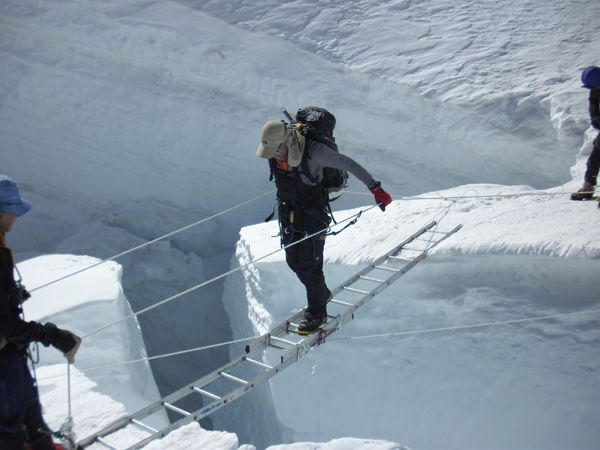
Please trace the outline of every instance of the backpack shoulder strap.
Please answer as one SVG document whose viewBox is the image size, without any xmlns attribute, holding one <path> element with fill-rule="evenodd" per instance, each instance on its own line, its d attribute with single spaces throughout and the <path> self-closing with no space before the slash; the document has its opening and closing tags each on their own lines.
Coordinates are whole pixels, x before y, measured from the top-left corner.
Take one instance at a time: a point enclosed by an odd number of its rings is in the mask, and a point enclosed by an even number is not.
<svg viewBox="0 0 600 450">
<path fill-rule="evenodd" d="M 311 158 L 309 153 L 307 147 L 305 147 L 303 156 L 302 157 L 300 165 L 303 174 L 311 181 L 316 184 L 320 184 L 319 180 L 312 176 L 308 166 L 308 160 Z"/>
</svg>

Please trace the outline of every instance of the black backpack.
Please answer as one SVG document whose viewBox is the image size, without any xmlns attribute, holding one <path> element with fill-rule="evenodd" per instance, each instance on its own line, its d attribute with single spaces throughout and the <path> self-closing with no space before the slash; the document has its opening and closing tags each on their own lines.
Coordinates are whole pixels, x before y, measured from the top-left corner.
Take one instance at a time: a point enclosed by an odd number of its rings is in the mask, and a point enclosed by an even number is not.
<svg viewBox="0 0 600 450">
<path fill-rule="evenodd" d="M 322 143 L 333 149 L 334 151 L 339 152 L 333 133 L 336 123 L 335 116 L 323 108 L 317 107 L 305 107 L 298 110 L 294 118 L 283 108 L 281 109 L 290 121 L 290 126 L 301 132 L 305 137 Z M 343 190 L 347 185 L 348 176 L 347 171 L 326 166 L 323 170 L 323 177 L 321 184 L 328 194 L 329 201 L 335 200 L 342 194 Z M 308 159 L 311 156 L 305 153 L 301 163 L 302 170 L 312 181 L 317 182 L 310 175 L 308 169 Z"/>
</svg>

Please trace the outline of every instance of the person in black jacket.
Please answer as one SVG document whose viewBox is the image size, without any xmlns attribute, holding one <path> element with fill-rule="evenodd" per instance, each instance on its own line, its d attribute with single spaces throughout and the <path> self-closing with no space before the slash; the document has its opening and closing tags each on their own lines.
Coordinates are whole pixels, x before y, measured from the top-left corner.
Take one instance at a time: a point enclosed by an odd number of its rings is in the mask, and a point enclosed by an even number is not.
<svg viewBox="0 0 600 450">
<path fill-rule="evenodd" d="M 73 363 L 75 354 L 82 340 L 72 332 L 60 329 L 52 323 L 41 324 L 33 321 L 27 322 L 22 319 L 22 303 L 31 296 L 14 278 L 14 256 L 5 243 L 5 234 L 9 232 L 18 217 L 28 212 L 32 205 L 29 201 L 21 197 L 17 183 L 8 176 L 0 175 L 0 450 L 24 450 L 26 443 L 31 450 L 54 450 L 54 444 L 48 428 L 43 419 L 37 388 L 27 365 L 27 348 L 31 342 L 40 342 L 46 346 L 52 345 L 64 354 L 69 363 Z"/>
<path fill-rule="evenodd" d="M 323 167 L 329 167 L 346 170 L 355 176 L 368 187 L 375 196 L 375 200 L 382 210 L 392 201 L 390 195 L 381 188 L 381 183 L 375 180 L 367 170 L 350 158 L 337 152 L 323 143 L 307 138 L 298 131 L 287 127 L 280 121 L 269 121 L 263 127 L 261 133 L 261 142 L 257 150 L 257 156 L 268 159 L 276 183 L 279 206 L 279 221 L 286 254 L 286 262 L 306 288 L 308 304 L 298 330 L 299 334 L 311 334 L 327 321 L 327 303 L 332 297 L 331 291 L 327 288 L 323 271 L 323 260 L 326 232 L 331 220 L 327 210 L 328 200 L 327 193 L 320 183 L 323 176 Z M 295 245 L 290 245 L 318 232 L 318 234 Z M 307 164 L 301 164 L 303 158 L 308 158 Z M 303 167 L 308 169 L 309 174 L 303 173 Z"/>
<path fill-rule="evenodd" d="M 600 68 L 593 66 L 585 68 L 582 74 L 581 79 L 584 87 L 590 89 L 589 100 L 589 112 L 592 126 L 596 129 L 600 131 Z M 600 170 L 600 132 L 594 141 L 592 151 L 587 162 L 587 167 L 582 188 L 571 196 L 571 200 L 581 200 L 591 198 L 597 183 L 597 177 Z"/>
</svg>

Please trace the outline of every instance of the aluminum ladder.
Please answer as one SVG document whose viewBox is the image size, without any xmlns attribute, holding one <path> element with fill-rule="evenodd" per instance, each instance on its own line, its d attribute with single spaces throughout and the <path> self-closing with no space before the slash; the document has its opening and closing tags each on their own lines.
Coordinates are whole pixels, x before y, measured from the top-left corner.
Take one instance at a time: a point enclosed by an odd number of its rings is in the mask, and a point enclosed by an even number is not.
<svg viewBox="0 0 600 450">
<path fill-rule="evenodd" d="M 459 230 L 463 225 L 458 225 L 449 232 L 435 231 L 436 222 L 432 221 L 403 242 L 332 290 L 333 297 L 328 304 L 328 321 L 311 335 L 298 335 L 298 323 L 303 319 L 304 310 L 298 311 L 285 321 L 246 345 L 245 353 L 229 363 L 135 413 L 120 419 L 98 432 L 77 443 L 84 448 L 92 444 L 99 444 L 111 450 L 124 450 L 110 443 L 110 435 L 126 427 L 135 427 L 145 435 L 125 450 L 141 449 L 150 442 L 163 437 L 173 430 L 194 421 L 198 421 L 248 393 L 306 355 L 311 349 L 325 342 L 326 338 L 340 329 L 353 318 L 356 311 L 424 259 L 430 250 Z M 144 424 L 142 420 L 164 408 L 173 412 L 180 418 L 161 430 L 157 430 Z M 204 406 L 194 412 L 188 412 L 174 404 L 187 396 L 202 396 Z M 270 365 L 262 361 L 267 352 L 277 352 L 276 364 Z M 244 371 L 257 374 L 247 381 L 238 373 L 249 366 L 253 369 Z M 219 388 L 225 392 L 216 392 Z"/>
</svg>

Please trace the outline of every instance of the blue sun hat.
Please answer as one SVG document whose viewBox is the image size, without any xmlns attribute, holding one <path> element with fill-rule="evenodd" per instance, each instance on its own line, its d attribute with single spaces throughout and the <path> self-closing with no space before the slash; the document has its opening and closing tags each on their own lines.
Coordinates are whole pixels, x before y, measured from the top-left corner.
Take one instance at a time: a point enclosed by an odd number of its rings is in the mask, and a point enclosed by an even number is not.
<svg viewBox="0 0 600 450">
<path fill-rule="evenodd" d="M 9 212 L 13 213 L 19 216 L 22 216 L 30 210 L 32 206 L 31 202 L 21 197 L 17 183 L 11 178 L 5 175 L 0 175 L 0 211 Z"/>
<path fill-rule="evenodd" d="M 582 71 L 581 80 L 583 84 L 583 87 L 590 89 L 600 86 L 600 68 L 595 66 L 589 66 Z"/>
</svg>

